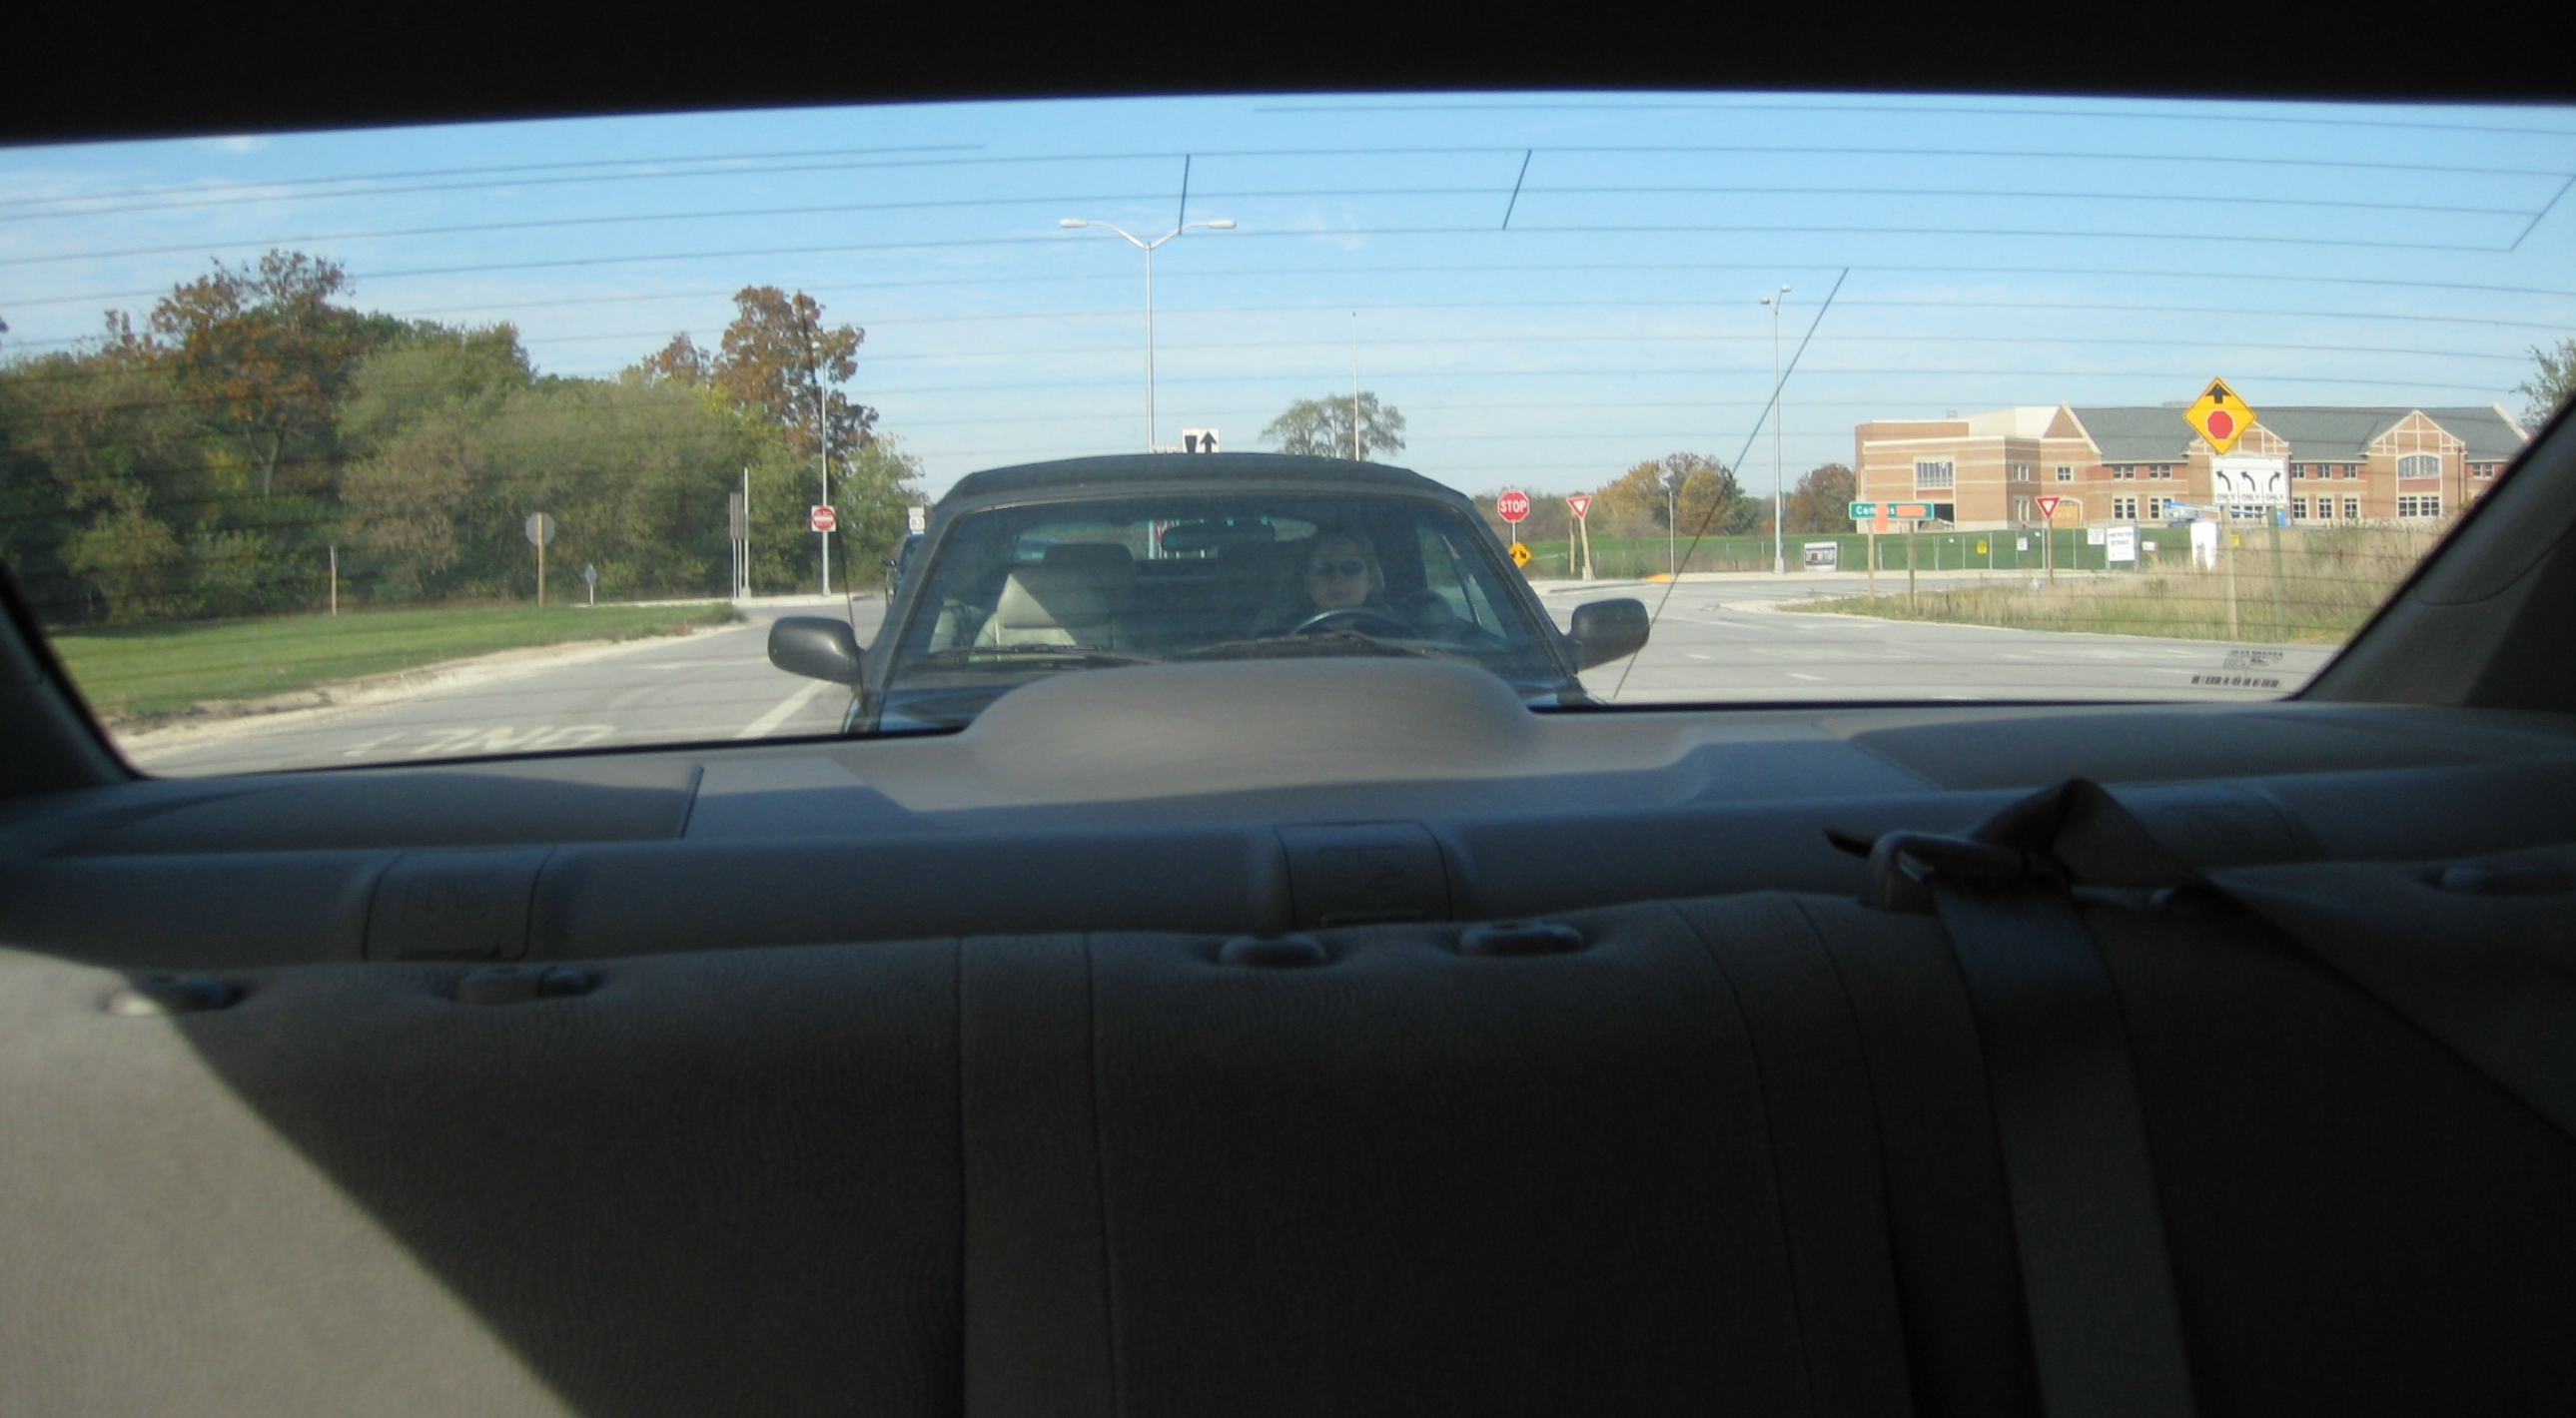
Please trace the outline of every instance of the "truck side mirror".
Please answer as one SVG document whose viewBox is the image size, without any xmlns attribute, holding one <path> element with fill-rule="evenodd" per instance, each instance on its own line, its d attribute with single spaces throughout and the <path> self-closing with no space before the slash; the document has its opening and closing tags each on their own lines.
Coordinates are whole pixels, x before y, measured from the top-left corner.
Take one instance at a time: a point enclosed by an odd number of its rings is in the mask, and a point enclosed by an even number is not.
<svg viewBox="0 0 2576 1418">
<path fill-rule="evenodd" d="M 767 655 L 774 666 L 792 674 L 834 682 L 855 684 L 862 676 L 861 653 L 850 626 L 844 621 L 821 617 L 790 616 L 774 621 L 768 638 Z"/>
<path fill-rule="evenodd" d="M 1589 669 L 1638 652 L 1647 642 L 1652 624 L 1643 603 L 1631 597 L 1582 604 L 1574 610 L 1568 637 L 1575 650 L 1577 670 Z"/>
</svg>

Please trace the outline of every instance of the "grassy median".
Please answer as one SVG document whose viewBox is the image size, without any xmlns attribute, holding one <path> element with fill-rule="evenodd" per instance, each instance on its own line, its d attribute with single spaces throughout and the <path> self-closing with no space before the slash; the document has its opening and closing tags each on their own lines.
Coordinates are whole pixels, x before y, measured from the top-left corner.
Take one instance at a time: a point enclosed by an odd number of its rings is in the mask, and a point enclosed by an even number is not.
<svg viewBox="0 0 2576 1418">
<path fill-rule="evenodd" d="M 739 618 L 729 603 L 717 602 L 666 606 L 442 608 L 174 624 L 56 635 L 52 641 L 73 679 L 101 717 L 119 721 L 146 721 L 208 705 L 273 698 L 318 686 L 512 649 L 584 641 L 615 641 L 674 634 Z"/>
<path fill-rule="evenodd" d="M 2066 632 L 2119 634 L 2280 644 L 2338 644 L 2349 638 L 2416 566 L 2435 539 L 2430 531 L 2411 528 L 2353 528 L 2280 531 L 2276 545 L 2270 528 L 2244 531 L 2214 569 L 2190 567 L 2059 576 L 2054 582 L 2021 580 L 1906 595 L 1902 576 L 1880 575 L 1881 594 L 1819 599 L 1784 605 L 1781 609 Z"/>
</svg>

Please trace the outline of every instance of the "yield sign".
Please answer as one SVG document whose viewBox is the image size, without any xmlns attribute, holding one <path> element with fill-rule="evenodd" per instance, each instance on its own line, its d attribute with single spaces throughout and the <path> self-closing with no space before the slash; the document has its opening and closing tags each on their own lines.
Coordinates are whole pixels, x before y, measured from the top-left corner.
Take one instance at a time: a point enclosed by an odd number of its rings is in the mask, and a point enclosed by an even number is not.
<svg viewBox="0 0 2576 1418">
<path fill-rule="evenodd" d="M 2186 412 L 2185 417 L 2207 442 L 2215 454 L 2224 455 L 2232 451 L 2258 417 L 2222 379 L 2214 379 L 2208 388 Z"/>
<path fill-rule="evenodd" d="M 1585 519 L 1588 515 L 1588 510 L 1594 498 L 1588 493 L 1578 493 L 1569 495 L 1566 500 L 1577 519 Z"/>
<path fill-rule="evenodd" d="M 2053 520 L 2054 513 L 2062 499 L 2057 496 L 2037 496 L 2033 501 L 2044 519 Z"/>
</svg>

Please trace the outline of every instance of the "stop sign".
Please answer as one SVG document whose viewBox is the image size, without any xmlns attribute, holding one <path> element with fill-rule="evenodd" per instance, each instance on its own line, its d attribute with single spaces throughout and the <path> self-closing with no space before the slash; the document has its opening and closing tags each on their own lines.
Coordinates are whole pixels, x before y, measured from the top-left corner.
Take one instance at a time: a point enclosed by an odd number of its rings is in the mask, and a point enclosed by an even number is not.
<svg viewBox="0 0 2576 1418">
<path fill-rule="evenodd" d="M 1501 519 L 1510 524 L 1516 524 L 1529 517 L 1531 502 L 1526 493 L 1516 489 L 1503 491 L 1497 498 L 1497 512 Z"/>
<path fill-rule="evenodd" d="M 817 505 L 810 509 L 810 524 L 813 531 L 820 533 L 830 533 L 836 530 L 837 521 L 835 508 L 828 505 Z"/>
</svg>

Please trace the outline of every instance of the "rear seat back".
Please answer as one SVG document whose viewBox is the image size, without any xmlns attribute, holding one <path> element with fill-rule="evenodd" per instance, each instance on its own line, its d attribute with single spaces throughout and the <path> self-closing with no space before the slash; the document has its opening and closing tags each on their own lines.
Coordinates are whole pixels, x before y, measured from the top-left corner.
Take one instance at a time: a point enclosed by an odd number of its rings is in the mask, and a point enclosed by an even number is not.
<svg viewBox="0 0 2576 1418">
<path fill-rule="evenodd" d="M 1326 962 L 1297 968 L 1228 963 L 1215 937 L 1113 934 L 748 950 L 597 961 L 588 994 L 487 1006 L 457 1002 L 462 967 L 381 963 L 245 972 L 233 1007 L 163 1020 L 102 1012 L 119 976 L 34 956 L 0 956 L 0 1406 L 31 1412 L 1034 1413 L 1728 1411 L 1761 1414 L 2035 1414 L 2018 1273 L 1975 1025 L 1938 924 L 1836 900 L 1771 894 L 1564 915 L 1586 943 L 1566 955 L 1479 956 L 1451 924 L 1322 931 Z M 2126 1009 L 2201 1409 L 2213 1413 L 2566 1407 L 2576 1376 L 2558 1341 L 2576 1319 L 2576 1144 L 2252 919 L 2102 907 L 2090 919 Z"/>
</svg>

